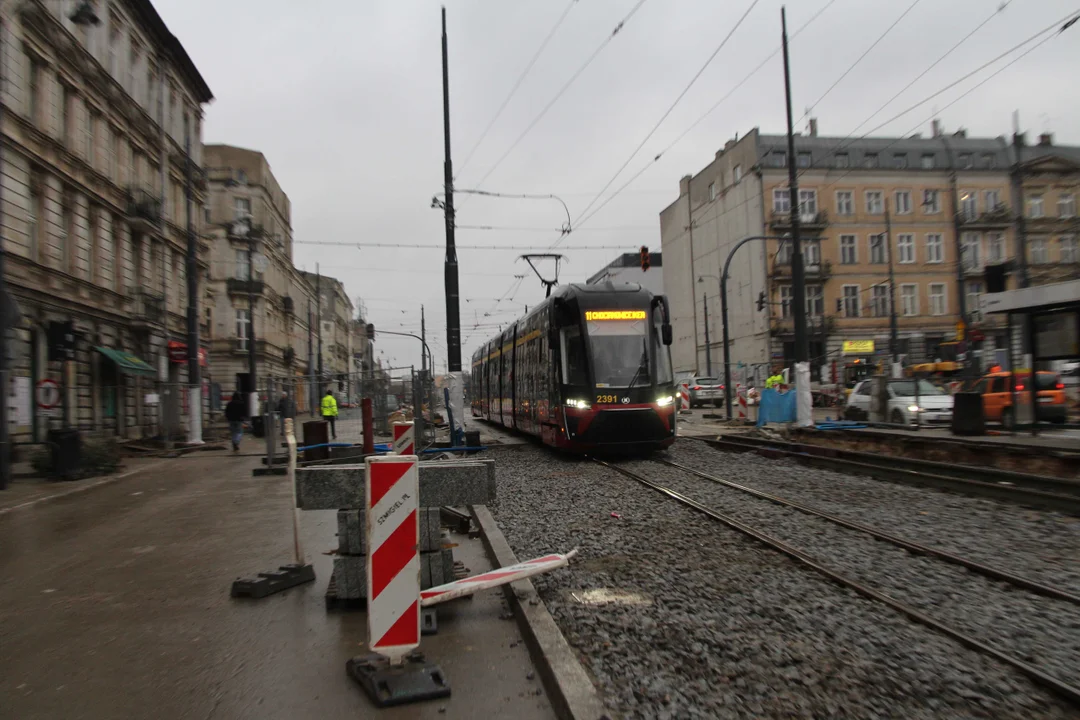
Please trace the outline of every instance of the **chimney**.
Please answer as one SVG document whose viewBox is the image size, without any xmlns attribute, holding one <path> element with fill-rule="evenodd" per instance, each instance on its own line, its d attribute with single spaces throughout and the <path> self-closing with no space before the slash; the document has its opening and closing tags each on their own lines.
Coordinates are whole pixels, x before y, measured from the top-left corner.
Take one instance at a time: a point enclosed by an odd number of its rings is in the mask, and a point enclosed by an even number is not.
<svg viewBox="0 0 1080 720">
<path fill-rule="evenodd" d="M 737 139 L 729 139 L 725 144 L 724 148 L 724 152 L 729 150 L 737 144 Z"/>
<path fill-rule="evenodd" d="M 943 131 L 940 119 L 936 118 L 932 120 L 932 138 L 939 138 L 943 136 Z"/>
<path fill-rule="evenodd" d="M 1052 134 L 1048 132 L 1043 132 L 1039 137 L 1038 145 L 1042 147 L 1048 147 L 1052 145 Z"/>
<path fill-rule="evenodd" d="M 685 175 L 680 180 L 680 197 L 687 194 L 690 188 L 690 184 L 692 179 L 692 175 Z"/>
<path fill-rule="evenodd" d="M 809 120 L 809 137 L 818 137 L 818 123 L 817 118 L 811 117 Z"/>
<path fill-rule="evenodd" d="M 953 137 L 963 139 L 967 137 L 965 128 L 960 128 L 954 132 Z"/>
</svg>

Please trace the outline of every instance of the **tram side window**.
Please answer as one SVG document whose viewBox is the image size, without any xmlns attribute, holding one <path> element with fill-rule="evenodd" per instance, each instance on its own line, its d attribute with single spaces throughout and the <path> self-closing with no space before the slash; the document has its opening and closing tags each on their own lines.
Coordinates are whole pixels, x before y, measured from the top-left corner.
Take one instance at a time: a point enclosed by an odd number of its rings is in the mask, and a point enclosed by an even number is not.
<svg viewBox="0 0 1080 720">
<path fill-rule="evenodd" d="M 564 384 L 578 386 L 583 386 L 587 384 L 584 342 L 578 327 L 571 327 L 562 329 L 562 379 Z"/>
</svg>

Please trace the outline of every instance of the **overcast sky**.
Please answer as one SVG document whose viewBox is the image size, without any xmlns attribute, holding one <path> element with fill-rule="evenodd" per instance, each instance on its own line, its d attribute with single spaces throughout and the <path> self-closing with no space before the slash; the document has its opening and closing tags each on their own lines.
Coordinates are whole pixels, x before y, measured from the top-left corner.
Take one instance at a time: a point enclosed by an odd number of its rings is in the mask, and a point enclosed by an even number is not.
<svg viewBox="0 0 1080 720">
<path fill-rule="evenodd" d="M 303 244 L 317 241 L 443 245 L 442 212 L 430 208 L 432 196 L 442 191 L 443 157 L 439 3 L 422 0 L 153 0 L 172 32 L 181 40 L 217 98 L 207 109 L 204 142 L 233 144 L 262 151 L 292 203 L 296 266 L 340 278 L 379 329 L 419 332 L 421 303 L 425 304 L 429 338 L 440 370 L 446 359 L 443 250 L 338 247 Z M 575 224 L 751 5 L 753 0 L 646 0 L 555 104 L 478 188 L 501 193 L 556 194 L 567 202 Z M 450 0 L 448 13 L 453 154 L 457 188 L 474 188 L 634 6 L 635 0 Z M 727 139 L 757 126 L 764 132 L 784 132 L 783 73 L 779 54 L 654 163 L 654 159 L 780 45 L 780 1 L 759 0 L 736 32 L 610 189 L 609 195 L 645 166 L 652 167 L 561 243 L 567 258 L 561 280 L 582 281 L 619 254 L 645 244 L 660 250 L 658 213 L 678 196 L 678 178 L 707 164 Z M 1077 3 L 1061 0 L 921 0 L 813 110 L 821 135 L 845 135 L 1003 4 L 1004 9 L 863 129 L 862 133 L 1071 13 Z M 1015 108 L 1028 135 L 1054 131 L 1056 142 L 1080 144 L 1080 97 L 1074 80 L 1080 63 L 1080 27 L 1073 27 L 1020 60 L 963 99 L 945 107 L 1025 48 L 876 132 L 881 135 L 927 131 L 936 111 L 948 130 L 964 127 L 974 136 L 1009 134 Z M 793 102 L 798 118 L 911 6 L 911 0 L 788 0 L 789 34 L 826 8 L 791 44 Z M 525 249 L 461 249 L 459 254 L 464 367 L 478 344 L 543 296 L 542 286 L 519 256 Z M 530 230 L 457 230 L 458 245 L 511 248 L 551 246 L 567 216 L 558 202 L 458 196 L 458 225 L 526 228 Z M 385 364 L 420 366 L 418 341 L 382 336 L 376 346 Z M 466 158 L 549 32 L 565 12 L 564 20 L 501 116 L 466 164 Z"/>
</svg>

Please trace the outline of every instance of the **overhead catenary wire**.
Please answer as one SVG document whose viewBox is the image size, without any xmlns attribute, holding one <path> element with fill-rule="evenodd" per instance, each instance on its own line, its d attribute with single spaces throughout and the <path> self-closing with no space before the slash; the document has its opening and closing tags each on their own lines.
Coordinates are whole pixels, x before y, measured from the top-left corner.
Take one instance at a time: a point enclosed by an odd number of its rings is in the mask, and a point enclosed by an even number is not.
<svg viewBox="0 0 1080 720">
<path fill-rule="evenodd" d="M 546 36 L 515 82 L 508 94 L 471 149 L 456 170 L 459 175 L 464 171 L 470 161 L 516 93 L 544 51 L 578 0 L 570 0 L 566 7 Z"/>
<path fill-rule="evenodd" d="M 759 2 L 759 0 L 753 0 L 749 6 L 725 36 L 675 99 L 664 112 L 659 119 L 609 180 L 584 209 L 579 214 L 579 219 L 587 213 L 613 183 L 669 116 L 690 90 L 721 51 L 727 44 Z M 561 242 L 561 238 L 551 247 L 553 248 Z"/>
<path fill-rule="evenodd" d="M 628 13 L 605 38 L 586 60 L 573 74 L 529 124 L 504 153 L 474 185 L 477 189 L 485 182 L 516 148 L 573 84 L 623 28 L 628 21 L 632 18 L 647 0 L 638 0 Z"/>
<path fill-rule="evenodd" d="M 311 245 L 364 248 L 415 249 L 445 249 L 445 245 L 433 244 L 384 243 L 310 240 L 306 241 L 293 241 L 297 245 Z M 548 250 L 550 246 L 533 246 L 511 245 L 492 246 L 488 245 L 463 245 L 457 244 L 455 249 L 494 251 L 536 251 Z M 579 251 L 592 250 L 616 250 L 627 251 L 633 247 L 626 245 L 603 245 L 601 246 L 585 246 L 574 249 Z"/>
</svg>

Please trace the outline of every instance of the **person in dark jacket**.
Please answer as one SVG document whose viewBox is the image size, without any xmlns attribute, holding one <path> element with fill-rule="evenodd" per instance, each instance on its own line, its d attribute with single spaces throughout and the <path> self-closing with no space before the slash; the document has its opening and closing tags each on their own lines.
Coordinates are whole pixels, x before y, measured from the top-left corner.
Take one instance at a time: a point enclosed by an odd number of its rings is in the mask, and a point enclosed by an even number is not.
<svg viewBox="0 0 1080 720">
<path fill-rule="evenodd" d="M 246 409 L 240 393 L 236 391 L 225 407 L 225 415 L 229 425 L 229 430 L 234 452 L 239 451 L 239 445 L 243 435 L 243 423 L 246 417 Z"/>
<path fill-rule="evenodd" d="M 285 419 L 295 419 L 296 415 L 296 406 L 294 402 L 287 391 L 282 391 L 281 395 L 278 401 L 277 407 L 277 411 L 279 415 L 281 428 L 281 435 L 285 438 Z"/>
</svg>

